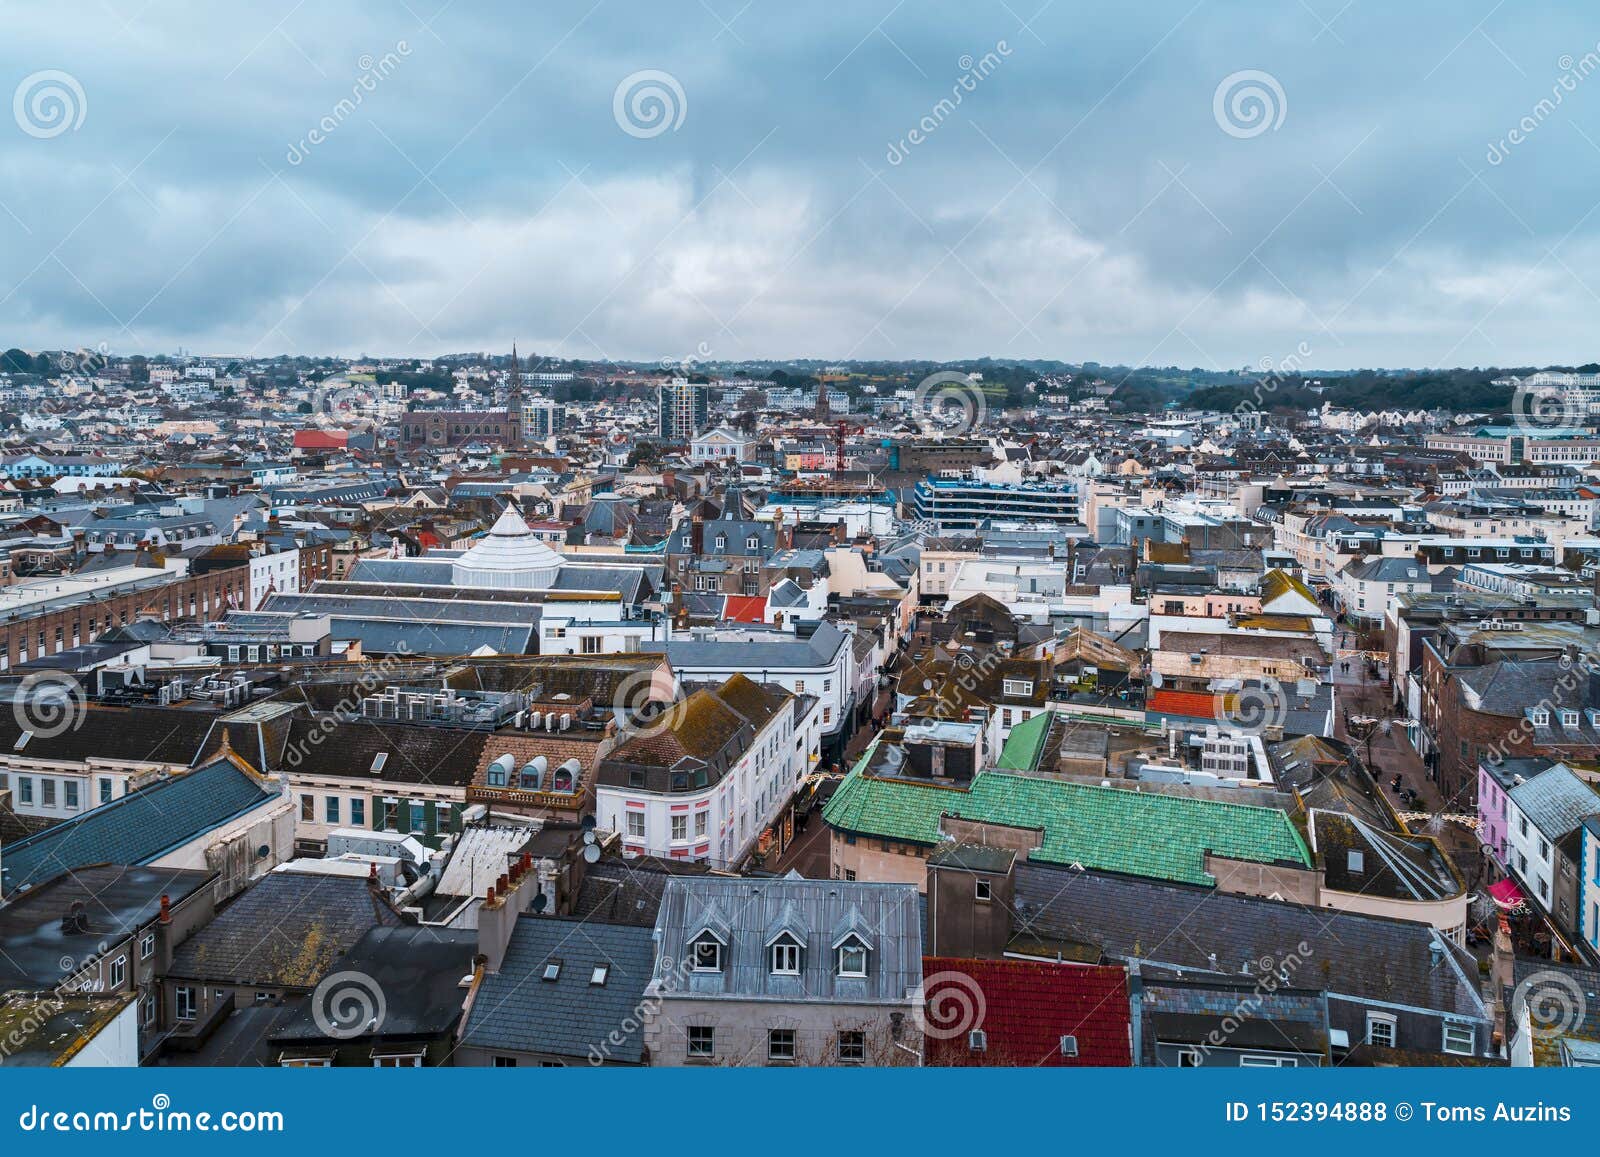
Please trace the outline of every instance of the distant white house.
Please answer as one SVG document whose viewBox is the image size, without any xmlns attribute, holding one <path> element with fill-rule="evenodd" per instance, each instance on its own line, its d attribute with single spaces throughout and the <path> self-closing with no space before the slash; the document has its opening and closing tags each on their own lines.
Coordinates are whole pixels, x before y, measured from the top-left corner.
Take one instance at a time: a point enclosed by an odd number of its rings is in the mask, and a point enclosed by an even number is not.
<svg viewBox="0 0 1600 1157">
<path fill-rule="evenodd" d="M 731 459 L 738 462 L 750 461 L 754 458 L 755 444 L 753 439 L 724 425 L 716 427 L 691 439 L 691 461 L 697 464 L 712 463 Z"/>
</svg>

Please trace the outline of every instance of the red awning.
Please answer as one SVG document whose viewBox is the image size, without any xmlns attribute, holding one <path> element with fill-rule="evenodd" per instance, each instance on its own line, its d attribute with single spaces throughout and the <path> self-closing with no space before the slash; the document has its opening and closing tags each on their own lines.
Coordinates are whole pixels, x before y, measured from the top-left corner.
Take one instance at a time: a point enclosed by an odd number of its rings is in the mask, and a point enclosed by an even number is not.
<svg viewBox="0 0 1600 1157">
<path fill-rule="evenodd" d="M 1526 898 L 1520 887 L 1514 880 L 1507 878 L 1489 886 L 1488 891 L 1497 904 L 1506 909 L 1515 909 L 1525 904 Z"/>
</svg>

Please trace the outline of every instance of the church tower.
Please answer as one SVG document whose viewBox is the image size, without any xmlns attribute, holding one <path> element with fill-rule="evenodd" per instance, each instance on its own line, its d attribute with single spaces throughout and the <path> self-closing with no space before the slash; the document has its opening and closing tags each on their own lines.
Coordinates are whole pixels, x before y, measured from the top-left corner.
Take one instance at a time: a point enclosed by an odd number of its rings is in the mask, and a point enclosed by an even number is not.
<svg viewBox="0 0 1600 1157">
<path fill-rule="evenodd" d="M 524 445 L 524 406 L 520 368 L 520 364 L 514 342 L 511 358 L 508 386 L 506 423 L 507 427 L 507 435 L 505 445 L 506 449 L 522 449 Z"/>
</svg>

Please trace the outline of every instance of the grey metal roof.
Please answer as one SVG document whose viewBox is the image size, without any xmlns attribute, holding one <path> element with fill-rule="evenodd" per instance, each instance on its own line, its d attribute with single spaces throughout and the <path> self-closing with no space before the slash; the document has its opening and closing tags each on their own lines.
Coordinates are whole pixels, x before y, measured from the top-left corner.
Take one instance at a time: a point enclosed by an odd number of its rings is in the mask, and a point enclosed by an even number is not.
<svg viewBox="0 0 1600 1157">
<path fill-rule="evenodd" d="M 388 559 L 374 558 L 358 560 L 351 568 L 346 581 L 351 582 L 391 583 L 414 585 L 452 585 L 453 559 Z"/>
<path fill-rule="evenodd" d="M 1023 862 L 1015 867 L 1016 934 L 1032 940 L 1059 941 L 1098 947 L 1107 957 L 1139 961 L 1143 970 L 1157 974 L 1196 973 L 1240 977 L 1266 957 L 1276 960 L 1293 950 L 1304 959 L 1296 981 L 1354 997 L 1431 1009 L 1475 1019 L 1488 1015 L 1478 990 L 1476 962 L 1427 925 L 1305 907 L 1291 903 Z"/>
<path fill-rule="evenodd" d="M 823 622 L 809 639 L 802 639 L 776 631 L 752 641 L 701 639 L 673 640 L 665 646 L 668 657 L 675 670 L 691 670 L 698 668 L 754 671 L 775 668 L 813 668 L 828 666 L 846 641 L 844 633 L 831 623 Z"/>
<path fill-rule="evenodd" d="M 810 880 L 791 874 L 780 879 L 676 878 L 667 881 L 655 930 L 658 949 L 655 977 L 663 991 L 675 997 L 716 999 L 817 1000 L 845 1003 L 903 1003 L 922 980 L 922 951 L 918 894 L 914 885 Z M 769 965 L 768 944 L 776 923 L 795 931 L 802 944 L 800 976 L 772 975 Z M 859 935 L 870 951 L 866 978 L 836 976 L 836 946 L 845 935 Z M 707 929 L 725 941 L 722 972 L 693 972 L 691 943 Z"/>
<path fill-rule="evenodd" d="M 224 757 L 188 773 L 125 795 L 5 848 L 0 868 L 5 874 L 7 893 L 26 884 L 37 884 L 62 873 L 92 864 L 145 864 L 244 813 L 275 800 L 277 795 Z"/>
<path fill-rule="evenodd" d="M 519 918 L 498 973 L 487 975 L 480 986 L 461 1043 L 471 1047 L 591 1059 L 591 1050 L 604 1047 L 603 1060 L 636 1064 L 643 1060 L 643 1028 L 638 1011 L 653 970 L 654 950 L 651 928 L 572 919 L 526 916 Z M 558 977 L 544 980 L 546 964 L 560 960 Z M 591 983 L 597 964 L 608 968 L 604 984 Z"/>
<path fill-rule="evenodd" d="M 1586 818 L 1600 813 L 1600 795 L 1563 764 L 1559 764 L 1513 788 L 1508 793 L 1510 799 L 1547 838 L 1555 843 L 1583 824 Z"/>
<path fill-rule="evenodd" d="M 366 652 L 385 654 L 409 653 L 422 656 L 456 656 L 473 654 L 486 647 L 496 654 L 529 654 L 533 630 L 531 626 L 428 622 L 414 619 L 364 619 L 336 617 L 330 621 L 331 635 L 337 639 L 358 639 Z"/>
</svg>

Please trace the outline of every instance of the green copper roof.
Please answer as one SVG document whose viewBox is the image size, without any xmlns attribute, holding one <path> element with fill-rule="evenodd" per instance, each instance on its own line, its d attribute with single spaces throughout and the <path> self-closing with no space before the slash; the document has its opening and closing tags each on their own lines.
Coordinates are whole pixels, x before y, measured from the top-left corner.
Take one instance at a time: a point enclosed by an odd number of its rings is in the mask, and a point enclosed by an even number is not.
<svg viewBox="0 0 1600 1157">
<path fill-rule="evenodd" d="M 997 769 L 1004 771 L 1029 771 L 1036 767 L 1044 747 L 1054 713 L 1046 710 L 1011 728 L 996 764 Z"/>
<path fill-rule="evenodd" d="M 1084 868 L 1200 885 L 1214 884 L 1204 867 L 1205 853 L 1255 862 L 1286 862 L 1310 868 L 1309 853 L 1286 813 L 1275 809 L 987 771 L 977 774 L 969 791 L 864 776 L 865 756 L 835 793 L 822 814 L 830 827 L 862 835 L 932 845 L 941 842 L 940 817 L 957 814 L 965 819 L 1044 830 L 1042 846 L 1030 855 L 1040 861 L 1080 865 Z"/>
</svg>

